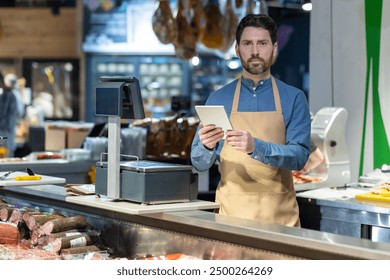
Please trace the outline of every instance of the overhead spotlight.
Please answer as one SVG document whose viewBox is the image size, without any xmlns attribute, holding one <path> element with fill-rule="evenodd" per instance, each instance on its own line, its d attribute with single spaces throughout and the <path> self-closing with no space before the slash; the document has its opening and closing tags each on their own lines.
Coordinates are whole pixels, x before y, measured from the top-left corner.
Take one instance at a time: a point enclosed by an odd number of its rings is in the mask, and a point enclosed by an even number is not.
<svg viewBox="0 0 390 280">
<path fill-rule="evenodd" d="M 305 11 L 311 11 L 312 9 L 312 5 L 311 0 L 304 0 L 302 5 L 302 9 Z"/>
<path fill-rule="evenodd" d="M 199 62 L 201 62 L 199 57 L 198 56 L 194 56 L 191 60 L 191 64 L 196 67 L 197 66 L 201 63 Z"/>
</svg>

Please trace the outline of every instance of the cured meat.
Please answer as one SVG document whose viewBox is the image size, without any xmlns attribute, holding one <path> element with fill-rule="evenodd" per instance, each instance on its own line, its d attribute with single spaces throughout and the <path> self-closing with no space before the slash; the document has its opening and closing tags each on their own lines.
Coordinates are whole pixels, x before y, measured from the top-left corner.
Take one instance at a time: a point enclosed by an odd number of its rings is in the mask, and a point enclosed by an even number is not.
<svg viewBox="0 0 390 280">
<path fill-rule="evenodd" d="M 314 183 L 322 182 L 324 179 L 320 177 L 313 177 L 308 175 L 302 174 L 298 172 L 293 172 L 293 180 L 294 184 Z"/>
<path fill-rule="evenodd" d="M 16 244 L 19 242 L 19 238 L 20 236 L 18 227 L 14 224 L 4 222 L 0 222 L 0 244 Z"/>
<path fill-rule="evenodd" d="M 8 221 L 15 224 L 19 224 L 23 219 L 23 213 L 30 212 L 35 212 L 38 210 L 31 208 L 27 207 L 23 207 L 21 208 L 17 208 L 13 209 L 13 210 L 10 216 Z"/>
<path fill-rule="evenodd" d="M 80 215 L 76 215 L 78 216 L 60 218 L 49 221 L 42 225 L 40 228 L 44 234 L 49 234 L 63 231 L 67 231 L 73 229 L 82 229 L 87 227 L 87 222 L 85 217 Z"/>
<path fill-rule="evenodd" d="M 178 35 L 174 43 L 175 50 L 176 56 L 182 59 L 186 60 L 190 59 L 196 55 L 196 47 L 197 39 L 192 29 L 190 21 L 191 21 L 190 11 L 183 2 L 185 0 L 178 0 L 178 11 L 176 17 L 177 30 L 179 30 Z"/>
<path fill-rule="evenodd" d="M 5 222 L 6 220 L 7 222 L 12 212 L 15 208 L 16 207 L 8 204 L 0 205 L 1 209 L 0 210 L 0 220 Z"/>
<path fill-rule="evenodd" d="M 61 250 L 61 255 L 76 254 L 85 254 L 89 252 L 101 251 L 100 248 L 95 245 L 89 245 L 91 246 L 87 246 L 71 248 Z"/>
<path fill-rule="evenodd" d="M 0 243 L 0 260 L 60 260 L 61 258 L 59 255 L 53 252 L 46 251 L 38 248 L 30 248 L 24 244 L 9 244 L 1 245 Z"/>
<path fill-rule="evenodd" d="M 203 2 L 201 1 L 195 0 L 191 0 L 191 4 L 193 12 L 193 15 L 191 21 L 191 26 L 196 40 L 200 42 L 203 35 L 205 31 L 206 25 L 206 15 L 203 6 Z"/>
<path fill-rule="evenodd" d="M 50 242 L 58 238 L 64 237 L 67 236 L 73 236 L 80 235 L 86 232 L 84 232 L 75 230 L 71 230 L 69 231 L 54 233 L 47 235 L 43 235 L 39 237 L 38 238 L 37 244 L 40 245 L 46 245 Z"/>
<path fill-rule="evenodd" d="M 206 27 L 205 32 L 201 40 L 201 41 L 206 47 L 210 48 L 219 49 L 223 44 L 224 40 L 223 35 L 220 28 L 222 17 L 219 7 L 219 0 L 209 0 L 204 8 L 206 15 Z"/>
<path fill-rule="evenodd" d="M 85 253 L 84 260 L 103 260 L 107 259 L 106 253 L 96 252 L 88 252 L 86 255 Z"/>
<path fill-rule="evenodd" d="M 82 247 L 92 245 L 96 243 L 99 239 L 99 236 L 97 235 L 85 233 L 85 234 L 76 235 L 72 236 L 66 236 L 54 239 L 55 240 L 50 241 L 47 245 L 43 247 L 44 249 L 49 251 L 58 252 L 63 249 Z"/>
<path fill-rule="evenodd" d="M 224 52 L 228 51 L 231 47 L 235 39 L 235 35 L 236 27 L 238 23 L 238 20 L 235 14 L 231 4 L 231 0 L 227 0 L 226 3 L 224 15 L 221 20 L 220 30 L 223 35 L 223 42 L 220 47 L 219 49 Z"/>
<path fill-rule="evenodd" d="M 62 214 L 56 213 L 49 213 L 37 212 L 39 213 L 33 212 L 28 212 L 23 214 L 23 219 L 27 225 L 28 229 L 33 230 L 35 226 L 40 226 L 47 222 L 48 221 L 64 217 Z"/>
<path fill-rule="evenodd" d="M 39 238 L 45 234 L 42 228 L 38 227 L 35 227 L 34 229 L 30 231 L 30 240 L 33 245 L 37 245 L 38 243 Z"/>
<path fill-rule="evenodd" d="M 169 0 L 160 0 L 159 5 L 152 18 L 152 26 L 155 34 L 161 43 L 165 44 L 172 43 L 176 40 L 178 31 L 177 32 L 177 27 L 169 4 Z"/>
</svg>

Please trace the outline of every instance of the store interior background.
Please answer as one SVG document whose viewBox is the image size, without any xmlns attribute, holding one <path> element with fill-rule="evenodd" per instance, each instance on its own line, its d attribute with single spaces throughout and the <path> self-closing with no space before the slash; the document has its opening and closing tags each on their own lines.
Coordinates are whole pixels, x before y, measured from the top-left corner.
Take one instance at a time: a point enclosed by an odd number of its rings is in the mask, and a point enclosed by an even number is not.
<svg viewBox="0 0 390 280">
<path fill-rule="evenodd" d="M 2 6 L 9 2 L 20 2 L 20 7 L 0 7 L 0 16 L 2 35 L 0 42 L 0 66 L 3 73 L 12 72 L 26 79 L 26 86 L 34 97 L 39 84 L 34 84 L 34 75 L 45 75 L 47 80 L 51 77 L 69 81 L 63 90 L 68 92 L 67 104 L 70 110 L 58 112 L 46 120 L 97 121 L 94 111 L 94 87 L 100 75 L 130 75 L 139 78 L 145 96 L 153 106 L 146 108 L 152 117 L 166 117 L 172 113 L 170 104 L 172 96 L 180 96 L 191 100 L 190 113 L 182 110 L 181 114 L 190 114 L 194 103 L 202 103 L 211 91 L 235 78 L 241 68 L 230 69 L 227 64 L 236 60 L 231 51 L 232 56 L 199 47 L 200 65 L 174 57 L 174 46 L 161 44 L 153 33 L 151 18 L 157 6 L 157 1 L 151 0 L 146 1 L 128 0 L 124 1 L 111 1 L 127 9 L 114 8 L 107 12 L 114 14 L 114 22 L 99 23 L 87 11 L 89 1 L 33 1 L 37 3 L 46 2 L 52 7 L 28 7 L 29 1 L 2 1 Z M 383 105 L 389 97 L 390 82 L 380 77 L 381 103 L 373 103 L 365 110 L 366 103 L 367 81 L 371 81 L 370 76 L 366 74 L 367 68 L 366 28 L 371 24 L 365 21 L 367 9 L 373 10 L 382 15 L 382 25 L 372 27 L 388 35 L 390 6 L 386 1 L 352 0 L 312 0 L 313 9 L 310 13 L 300 10 L 300 0 L 277 0 L 268 2 L 269 14 L 275 18 L 281 31 L 279 35 L 280 52 L 277 63 L 273 67 L 272 71 L 275 76 L 305 91 L 308 98 L 311 111 L 315 113 L 323 107 L 345 107 L 349 113 L 346 134 L 351 164 L 351 175 L 352 181 L 385 163 L 390 156 L 388 142 L 390 131 L 389 117 Z M 381 54 L 380 73 L 389 73 L 390 58 L 384 50 L 389 50 L 389 43 L 382 39 L 382 47 L 376 51 Z M 93 30 L 109 30 L 117 23 L 127 28 L 125 33 L 98 37 L 91 36 Z M 385 143 L 383 151 L 379 157 L 374 151 L 375 135 L 373 127 L 387 135 L 378 140 Z M 49 72 L 45 70 L 48 64 L 64 69 L 64 73 Z M 374 121 L 372 115 L 381 115 L 382 123 Z M 172 71 L 164 71 L 168 65 Z M 174 8 L 176 1 L 170 1 Z M 100 11 L 94 10 L 96 16 Z M 160 85 L 169 82 L 167 86 Z"/>
</svg>

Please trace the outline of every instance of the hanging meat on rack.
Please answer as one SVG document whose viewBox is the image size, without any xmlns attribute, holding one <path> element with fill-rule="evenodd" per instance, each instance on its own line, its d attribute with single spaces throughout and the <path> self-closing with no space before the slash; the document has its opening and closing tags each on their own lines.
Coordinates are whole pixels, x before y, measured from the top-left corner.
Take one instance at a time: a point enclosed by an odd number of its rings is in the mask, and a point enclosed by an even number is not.
<svg viewBox="0 0 390 280">
<path fill-rule="evenodd" d="M 200 42 L 204 34 L 206 27 L 206 16 L 203 5 L 203 2 L 198 0 L 191 0 L 191 6 L 193 14 L 191 22 L 191 26 L 194 34 L 198 42 Z"/>
<path fill-rule="evenodd" d="M 178 31 L 177 26 L 175 21 L 169 4 L 169 0 L 160 0 L 158 7 L 154 13 L 152 19 L 152 24 L 153 30 L 158 39 L 161 43 L 166 44 L 172 43 L 176 40 Z"/>
<path fill-rule="evenodd" d="M 201 40 L 204 46 L 214 49 L 219 49 L 223 44 L 224 40 L 223 36 L 225 35 L 221 31 L 221 25 L 222 15 L 220 11 L 219 4 L 219 0 L 209 0 L 207 4 L 206 4 L 204 8 L 206 15 L 206 27 L 205 32 Z"/>
<path fill-rule="evenodd" d="M 235 0 L 235 4 L 236 8 L 242 7 L 240 6 L 243 4 L 243 0 Z"/>
<path fill-rule="evenodd" d="M 268 16 L 268 6 L 266 2 L 266 0 L 248 0 L 247 4 L 246 13 L 247 14 L 267 14 Z"/>
<path fill-rule="evenodd" d="M 191 26 L 191 21 L 189 5 L 188 0 L 178 0 L 178 11 L 176 17 L 176 21 L 178 33 L 177 39 L 174 43 L 175 50 L 176 56 L 182 59 L 186 60 L 190 59 L 196 55 L 196 46 L 197 40 Z"/>
<path fill-rule="evenodd" d="M 246 15 L 251 14 L 253 14 L 255 9 L 255 1 L 253 0 L 247 0 Z"/>
<path fill-rule="evenodd" d="M 235 39 L 235 35 L 236 27 L 238 23 L 238 20 L 236 16 L 232 7 L 231 0 L 227 0 L 226 3 L 225 9 L 224 16 L 221 21 L 221 32 L 224 36 L 222 37 L 224 38 L 222 46 L 219 49 L 223 52 L 225 52 L 229 50 L 233 43 Z"/>
</svg>

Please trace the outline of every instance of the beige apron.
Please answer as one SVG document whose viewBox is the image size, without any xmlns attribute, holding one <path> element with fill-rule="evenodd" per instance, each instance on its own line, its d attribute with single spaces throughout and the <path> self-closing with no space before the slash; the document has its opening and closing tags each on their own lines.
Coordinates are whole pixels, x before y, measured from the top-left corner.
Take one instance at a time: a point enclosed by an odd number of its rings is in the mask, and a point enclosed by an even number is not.
<svg viewBox="0 0 390 280">
<path fill-rule="evenodd" d="M 222 149 L 220 157 L 220 168 L 221 178 L 216 193 L 216 202 L 220 203 L 219 213 L 232 216 L 281 224 L 289 226 L 300 226 L 299 211 L 294 188 L 291 171 L 266 165 L 252 158 L 245 153 L 235 150 L 229 145 L 225 143 Z M 238 112 L 238 104 L 240 93 L 241 83 L 241 79 L 238 80 L 237 86 L 235 91 L 230 119 L 234 128 L 240 130 L 244 130 L 250 132 L 253 137 L 277 144 L 285 144 L 285 126 L 283 117 L 278 89 L 274 78 L 272 76 L 272 85 L 276 111 L 258 112 Z"/>
</svg>

